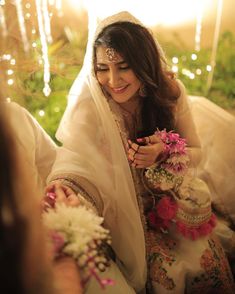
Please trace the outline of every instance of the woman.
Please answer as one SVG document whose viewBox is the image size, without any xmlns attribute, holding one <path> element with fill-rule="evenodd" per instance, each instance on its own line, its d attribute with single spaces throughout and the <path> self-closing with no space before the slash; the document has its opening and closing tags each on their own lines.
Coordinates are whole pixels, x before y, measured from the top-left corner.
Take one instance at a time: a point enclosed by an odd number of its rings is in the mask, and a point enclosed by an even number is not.
<svg viewBox="0 0 235 294">
<path fill-rule="evenodd" d="M 49 252 L 41 222 L 41 212 L 39 201 L 41 194 L 34 184 L 35 172 L 36 168 L 33 160 L 29 163 L 29 158 L 39 157 L 35 156 L 30 157 L 34 145 L 28 145 L 22 152 L 22 146 L 19 142 L 18 124 L 15 123 L 18 116 L 14 117 L 12 126 L 9 118 L 13 111 L 9 104 L 3 102 L 0 94 L 0 203 L 0 293 L 29 294 L 37 293 L 44 294 L 71 293 L 69 294 L 81 293 L 79 276 L 77 266 L 73 258 L 65 257 L 58 259 L 53 262 Z M 29 130 L 27 121 L 20 119 L 21 127 Z M 20 111 L 15 104 L 14 107 L 19 110 L 14 112 L 21 117 Z M 28 137 L 28 142 L 33 141 L 33 135 L 31 141 Z M 45 174 L 47 165 L 46 163 L 44 172 Z"/>
<path fill-rule="evenodd" d="M 200 161 L 200 145 L 188 105 L 183 85 L 174 79 L 172 74 L 167 71 L 162 51 L 149 32 L 132 16 L 125 11 L 106 19 L 100 23 L 93 37 L 89 41 L 83 68 L 71 90 L 69 103 L 57 133 L 57 137 L 64 145 L 59 150 L 51 175 L 48 190 L 56 183 L 71 187 L 78 195 L 81 204 L 88 205 L 105 218 L 105 225 L 110 231 L 112 238 L 112 246 L 115 256 L 115 261 L 130 286 L 138 293 L 144 293 L 146 289 L 146 281 L 149 293 L 197 293 L 202 287 L 206 292 L 221 290 L 232 293 L 233 282 L 228 264 L 220 245 L 211 235 L 193 241 L 179 236 L 172 229 L 167 236 L 162 231 L 152 230 L 146 222 L 149 202 L 155 195 L 145 183 L 143 177 L 143 170 L 158 162 L 161 157 L 164 145 L 154 132 L 159 129 L 175 130 L 187 140 L 187 150 L 190 160 L 190 166 L 195 167 Z M 210 202 L 207 188 L 202 185 L 194 194 L 198 207 L 205 205 L 210 211 Z M 208 261 L 206 254 L 210 256 L 210 269 L 204 260 Z M 119 293 L 132 293 L 131 290 L 121 291 L 119 287 Z M 205 199 L 200 196 L 200 192 L 204 193 Z M 212 275 L 213 270 L 217 273 L 216 277 Z M 217 253 L 218 261 L 214 258 Z M 219 269 L 223 265 L 223 272 Z"/>
</svg>

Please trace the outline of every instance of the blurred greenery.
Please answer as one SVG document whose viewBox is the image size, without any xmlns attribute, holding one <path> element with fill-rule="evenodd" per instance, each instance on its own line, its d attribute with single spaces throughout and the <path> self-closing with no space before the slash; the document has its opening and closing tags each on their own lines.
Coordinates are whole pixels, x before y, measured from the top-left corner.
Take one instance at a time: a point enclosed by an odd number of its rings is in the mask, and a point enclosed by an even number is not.
<svg viewBox="0 0 235 294">
<path fill-rule="evenodd" d="M 210 64 L 211 52 L 211 48 L 203 48 L 198 52 L 192 52 L 192 50 L 187 49 L 185 45 L 176 37 L 177 41 L 173 43 L 164 43 L 164 49 L 167 54 L 168 61 L 170 60 L 175 56 L 179 57 L 178 68 L 180 69 L 177 75 L 185 85 L 189 94 L 201 96 L 206 96 L 206 97 L 220 106 L 232 112 L 235 110 L 235 37 L 233 33 L 229 31 L 226 31 L 221 34 L 218 45 L 216 57 L 216 66 L 215 64 L 213 79 L 211 87 L 208 92 L 207 87 L 208 72 L 205 67 Z M 196 76 L 193 80 L 189 76 L 182 73 L 182 69 L 187 69 Z M 191 57 L 192 53 L 196 53 L 197 59 L 193 61 Z M 197 74 L 198 70 L 202 71 L 200 75 Z"/>
<path fill-rule="evenodd" d="M 28 109 L 55 141 L 55 132 L 67 103 L 66 98 L 70 88 L 81 67 L 85 51 L 87 36 L 87 31 L 80 33 L 72 31 L 66 28 L 63 35 L 49 47 L 49 55 L 51 75 L 50 86 L 52 91 L 49 97 L 45 97 L 42 91 L 44 86 L 43 77 L 43 66 L 40 64 L 41 54 L 40 42 L 33 54 L 27 61 L 23 59 L 19 64 L 18 69 L 15 74 L 16 85 L 9 94 L 12 100 L 16 101 Z M 194 52 L 185 46 L 176 35 L 176 41 L 169 43 L 159 39 L 167 56 L 170 66 L 174 65 L 171 62 L 173 57 L 178 57 L 178 76 L 184 83 L 190 95 L 206 96 L 220 106 L 232 112 L 235 108 L 235 37 L 230 31 L 222 33 L 220 38 L 216 58 L 216 63 L 212 85 L 208 92 L 206 88 L 208 73 L 206 66 L 210 64 L 211 52 L 211 48 L 202 49 L 197 53 L 197 60 L 192 60 L 191 56 Z M 194 74 L 194 80 L 182 73 L 182 69 L 187 70 Z M 202 74 L 197 74 L 200 68 Z"/>
</svg>

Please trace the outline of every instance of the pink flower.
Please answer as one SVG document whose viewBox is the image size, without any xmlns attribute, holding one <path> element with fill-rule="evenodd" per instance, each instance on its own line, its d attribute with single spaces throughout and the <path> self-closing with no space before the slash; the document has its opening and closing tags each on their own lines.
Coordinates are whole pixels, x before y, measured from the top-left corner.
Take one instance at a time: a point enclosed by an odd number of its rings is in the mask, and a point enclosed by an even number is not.
<svg viewBox="0 0 235 294">
<path fill-rule="evenodd" d="M 158 230 L 162 229 L 161 228 L 166 230 L 169 226 L 170 224 L 168 220 L 164 220 L 158 217 L 155 211 L 152 211 L 148 213 L 148 218 L 150 226 L 154 229 Z"/>
<path fill-rule="evenodd" d="M 156 209 L 158 216 L 164 220 L 170 220 L 174 218 L 176 214 L 178 208 L 176 202 L 172 200 L 169 196 L 166 196 L 161 199 L 160 200 L 156 205 Z"/>
<path fill-rule="evenodd" d="M 205 236 L 211 233 L 212 229 L 213 229 L 211 225 L 208 223 L 210 222 L 206 223 L 205 223 L 201 225 L 198 229 L 199 232 L 201 236 Z"/>
</svg>

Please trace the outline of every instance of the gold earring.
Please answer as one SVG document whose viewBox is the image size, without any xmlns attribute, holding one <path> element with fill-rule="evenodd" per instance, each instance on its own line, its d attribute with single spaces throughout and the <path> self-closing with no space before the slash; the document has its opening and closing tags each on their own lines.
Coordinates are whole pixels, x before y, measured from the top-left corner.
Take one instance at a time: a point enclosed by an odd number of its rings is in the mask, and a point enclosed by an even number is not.
<svg viewBox="0 0 235 294">
<path fill-rule="evenodd" d="M 141 85 L 139 89 L 139 95 L 142 97 L 146 97 L 147 96 L 146 89 L 144 85 Z"/>
</svg>

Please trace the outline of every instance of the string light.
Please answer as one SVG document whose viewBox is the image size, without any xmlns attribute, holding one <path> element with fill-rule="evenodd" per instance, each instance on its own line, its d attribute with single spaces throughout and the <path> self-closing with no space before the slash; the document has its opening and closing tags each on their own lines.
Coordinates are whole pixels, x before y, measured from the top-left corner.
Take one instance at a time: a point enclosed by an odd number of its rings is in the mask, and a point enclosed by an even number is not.
<svg viewBox="0 0 235 294">
<path fill-rule="evenodd" d="M 174 57 L 173 56 L 172 61 L 174 64 L 178 64 L 179 60 L 178 57 Z"/>
<path fill-rule="evenodd" d="M 212 69 L 212 66 L 211 65 L 208 65 L 207 64 L 206 69 L 209 73 Z"/>
<path fill-rule="evenodd" d="M 0 3 L 0 25 L 2 28 L 2 33 L 3 37 L 6 37 L 7 35 L 7 28 L 6 24 L 4 11 L 1 5 L 4 5 Z M 5 5 L 5 2 L 4 3 Z"/>
<path fill-rule="evenodd" d="M 56 0 L 56 1 L 55 5 L 57 10 L 60 11 L 62 7 L 62 1 L 60 0 Z"/>
<path fill-rule="evenodd" d="M 39 31 L 42 48 L 42 57 L 44 64 L 44 85 L 43 92 L 45 96 L 49 96 L 51 92 L 50 85 L 49 87 L 50 75 L 50 67 L 48 55 L 48 49 L 45 31 L 44 32 L 44 27 L 42 11 L 41 0 L 36 0 L 36 6 L 38 21 Z"/>
<path fill-rule="evenodd" d="M 15 65 L 16 63 L 16 61 L 13 57 L 10 61 L 11 66 L 12 65 Z"/>
<path fill-rule="evenodd" d="M 8 78 L 7 83 L 9 86 L 13 85 L 14 81 L 13 79 L 9 79 Z"/>
<path fill-rule="evenodd" d="M 17 12 L 18 20 L 21 36 L 23 42 L 23 46 L 26 53 L 27 52 L 29 51 L 29 44 L 26 31 L 25 22 L 23 14 L 22 4 L 21 0 L 15 0 L 16 8 Z"/>
<path fill-rule="evenodd" d="M 52 43 L 51 29 L 50 26 L 50 18 L 47 5 L 47 0 L 42 0 L 42 9 L 44 25 L 44 28 L 47 40 L 48 43 Z"/>
<path fill-rule="evenodd" d="M 7 75 L 11 75 L 15 72 L 11 69 L 8 69 L 7 71 Z"/>
<path fill-rule="evenodd" d="M 46 116 L 45 115 L 45 111 L 43 110 L 39 110 L 38 113 L 40 117 Z"/>
<path fill-rule="evenodd" d="M 11 59 L 11 55 L 9 54 L 3 54 L 2 59 L 5 60 L 10 60 Z"/>
<path fill-rule="evenodd" d="M 175 73 L 179 72 L 178 71 L 178 66 L 174 65 L 172 67 L 172 71 Z"/>
<path fill-rule="evenodd" d="M 190 71 L 189 78 L 193 80 L 195 78 L 195 74 L 191 72 Z"/>
<path fill-rule="evenodd" d="M 28 20 L 31 16 L 31 14 L 30 13 L 26 13 L 25 16 Z"/>
<path fill-rule="evenodd" d="M 198 68 L 196 70 L 196 74 L 199 75 L 203 74 L 202 73 L 202 70 Z"/>
<path fill-rule="evenodd" d="M 223 7 L 223 0 L 218 0 L 217 5 L 217 9 L 216 22 L 215 27 L 213 44 L 211 57 L 210 66 L 210 70 L 206 69 L 209 71 L 206 88 L 208 93 L 209 89 L 210 90 L 213 78 L 214 70 L 216 62 L 216 56 L 219 39 L 219 34 L 220 30 L 221 22 Z M 209 68 L 208 65 L 207 67 Z"/>
<path fill-rule="evenodd" d="M 199 1 L 197 2 L 198 6 L 196 20 L 196 24 L 195 41 L 195 51 L 199 52 L 201 48 L 201 39 L 202 23 L 203 13 L 204 7 L 204 3 L 203 1 Z"/>
</svg>

